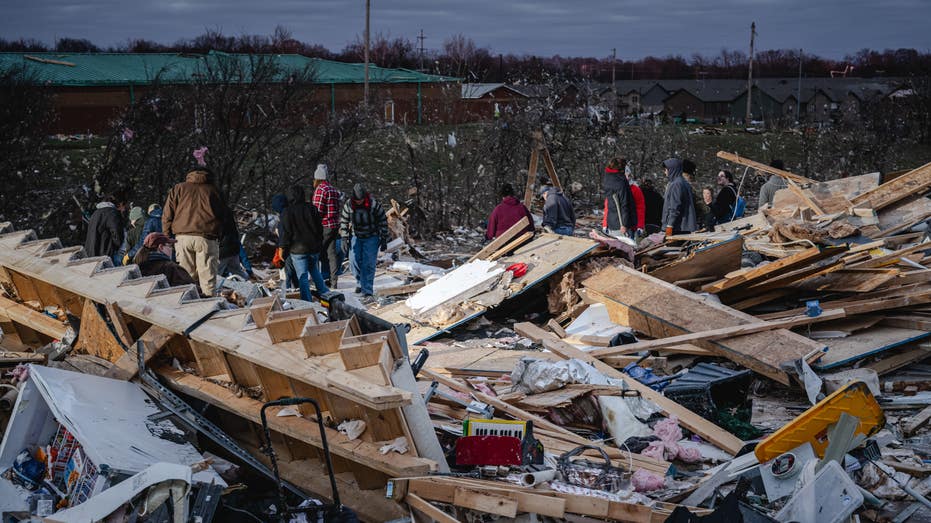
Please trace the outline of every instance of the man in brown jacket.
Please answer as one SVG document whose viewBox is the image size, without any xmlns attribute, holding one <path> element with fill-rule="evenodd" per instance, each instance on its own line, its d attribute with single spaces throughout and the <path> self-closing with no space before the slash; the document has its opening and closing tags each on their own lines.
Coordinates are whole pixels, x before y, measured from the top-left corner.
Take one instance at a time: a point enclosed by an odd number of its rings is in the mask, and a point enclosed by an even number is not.
<svg viewBox="0 0 931 523">
<path fill-rule="evenodd" d="M 219 246 L 218 241 L 221 234 L 223 219 L 228 210 L 219 192 L 212 182 L 210 174 L 207 170 L 194 170 L 187 174 L 185 182 L 175 185 L 169 192 L 164 206 L 162 218 L 163 232 L 178 239 L 175 249 L 178 262 L 186 271 L 197 279 L 203 294 L 207 296 L 214 296 L 219 260 Z"/>
</svg>

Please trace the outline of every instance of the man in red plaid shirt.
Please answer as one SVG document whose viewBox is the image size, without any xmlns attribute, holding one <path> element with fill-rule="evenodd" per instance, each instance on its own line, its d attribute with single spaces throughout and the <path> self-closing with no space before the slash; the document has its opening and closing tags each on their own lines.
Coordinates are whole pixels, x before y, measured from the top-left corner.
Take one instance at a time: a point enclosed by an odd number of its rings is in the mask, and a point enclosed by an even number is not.
<svg viewBox="0 0 931 523">
<path fill-rule="evenodd" d="M 326 282 L 329 288 L 335 290 L 337 286 L 337 273 L 339 269 L 339 261 L 336 242 L 338 235 L 339 225 L 340 193 L 327 181 L 328 171 L 326 164 L 318 164 L 314 176 L 314 190 L 312 202 L 320 214 L 323 228 L 323 249 L 320 256 L 321 270 L 325 278 L 329 277 Z"/>
</svg>

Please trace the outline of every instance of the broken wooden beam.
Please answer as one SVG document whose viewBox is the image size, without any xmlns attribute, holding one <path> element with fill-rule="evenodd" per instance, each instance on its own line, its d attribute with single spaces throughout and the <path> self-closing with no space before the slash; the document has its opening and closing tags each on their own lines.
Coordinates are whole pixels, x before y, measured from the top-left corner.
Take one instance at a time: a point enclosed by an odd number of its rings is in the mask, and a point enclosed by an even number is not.
<svg viewBox="0 0 931 523">
<path fill-rule="evenodd" d="M 66 336 L 70 329 L 65 323 L 40 312 L 34 310 L 27 306 L 4 297 L 0 296 L 0 316 L 5 317 L 13 322 L 55 339 L 60 340 Z"/>
<path fill-rule="evenodd" d="M 467 263 L 479 259 L 484 259 L 504 246 L 513 239 L 519 235 L 527 228 L 531 225 L 530 218 L 525 216 L 519 220 L 498 237 L 493 239 L 478 252 L 470 258 Z"/>
<path fill-rule="evenodd" d="M 600 358 L 607 356 L 629 354 L 646 350 L 655 350 L 681 344 L 708 341 L 724 340 L 730 338 L 778 329 L 786 329 L 798 326 L 833 320 L 841 319 L 846 316 L 842 309 L 825 311 L 821 315 L 813 317 L 804 315 L 766 322 L 743 324 L 705 331 L 695 332 L 653 340 L 640 341 L 640 342 L 589 351 L 594 356 Z"/>
<path fill-rule="evenodd" d="M 855 197 L 850 201 L 855 207 L 869 207 L 877 211 L 908 197 L 921 195 L 931 187 L 931 162 L 924 165 L 895 178 Z"/>
<path fill-rule="evenodd" d="M 774 174 L 781 177 L 795 182 L 802 185 L 806 185 L 816 183 L 814 180 L 783 170 L 766 165 L 740 156 L 736 154 L 723 151 L 719 151 L 716 155 L 717 157 L 737 164 L 746 166 L 757 171 L 769 174 Z"/>
</svg>

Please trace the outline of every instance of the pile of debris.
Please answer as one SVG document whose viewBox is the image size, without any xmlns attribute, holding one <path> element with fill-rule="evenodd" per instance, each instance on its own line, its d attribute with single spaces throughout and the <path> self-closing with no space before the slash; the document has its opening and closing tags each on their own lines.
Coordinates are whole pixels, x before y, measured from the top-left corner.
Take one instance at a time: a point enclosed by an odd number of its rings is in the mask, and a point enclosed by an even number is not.
<svg viewBox="0 0 931 523">
<path fill-rule="evenodd" d="M 140 499 L 177 486 L 178 494 L 164 497 L 207 522 L 213 513 L 195 502 L 207 486 L 221 485 L 217 499 L 229 496 L 226 460 L 198 457 L 187 433 L 198 433 L 222 447 L 225 458 L 279 482 L 281 497 L 264 518 L 302 521 L 299 509 L 344 514 L 350 508 L 362 520 L 476 521 L 541 517 L 569 521 L 688 522 L 706 516 L 718 521 L 915 521 L 931 517 L 928 385 L 931 328 L 931 249 L 926 222 L 931 216 L 931 164 L 908 172 L 817 182 L 723 152 L 720 157 L 786 181 L 771 208 L 708 232 L 623 243 L 542 233 L 526 234 L 524 221 L 468 257 L 416 248 L 407 231 L 405 209 L 391 205 L 394 256 L 382 260 L 383 302 L 367 310 L 331 294 L 309 304 L 263 286 L 236 289 L 238 306 L 219 298 L 202 300 L 192 287 L 168 287 L 162 278 L 142 278 L 134 266 L 121 267 L 23 231 L 0 234 L 0 328 L 9 361 L 17 363 L 5 407 L 14 411 L 0 452 L 1 488 L 14 488 L 24 518 L 41 509 L 54 520 L 76 510 L 136 510 Z M 165 453 L 165 442 L 148 443 L 145 462 L 98 450 L 109 441 L 60 406 L 61 382 L 73 382 L 77 398 L 98 390 L 127 402 L 145 393 L 152 399 L 133 416 L 157 438 L 175 438 L 182 451 Z M 89 357 L 109 379 L 85 383 L 41 366 L 68 364 L 87 373 Z M 93 475 L 63 473 L 77 451 Z M 128 478 L 171 464 L 155 484 Z M 501 324 L 481 318 L 491 310 L 519 310 Z M 48 450 L 73 440 L 67 461 Z M 180 436 L 168 428 L 170 417 L 187 430 Z M 491 339 L 467 328 L 486 325 Z M 533 300 L 549 305 L 528 314 Z M 100 480 L 102 466 L 119 471 Z"/>
</svg>

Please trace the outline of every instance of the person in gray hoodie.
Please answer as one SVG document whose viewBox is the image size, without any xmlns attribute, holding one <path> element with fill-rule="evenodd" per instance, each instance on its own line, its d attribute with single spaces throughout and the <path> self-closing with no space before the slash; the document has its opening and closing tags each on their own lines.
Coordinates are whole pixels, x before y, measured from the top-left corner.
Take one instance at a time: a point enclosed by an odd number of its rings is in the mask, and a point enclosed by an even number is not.
<svg viewBox="0 0 931 523">
<path fill-rule="evenodd" d="M 562 191 L 551 185 L 545 185 L 541 188 L 540 197 L 544 200 L 542 225 L 557 234 L 571 236 L 574 232 L 576 219 L 573 207 Z"/>
<path fill-rule="evenodd" d="M 668 179 L 662 215 L 662 225 L 667 236 L 683 233 L 689 233 L 698 229 L 698 222 L 693 200 L 691 186 L 682 175 L 683 169 L 683 161 L 676 158 L 670 158 L 662 162 Z"/>
</svg>

